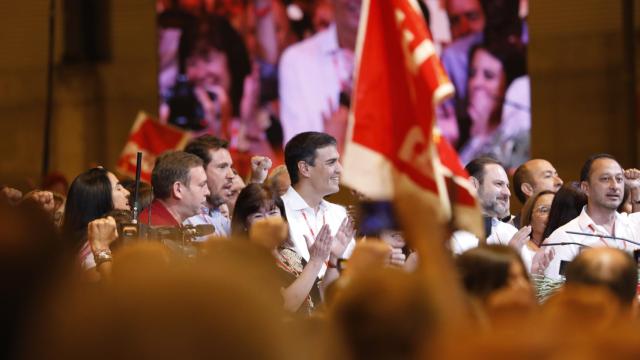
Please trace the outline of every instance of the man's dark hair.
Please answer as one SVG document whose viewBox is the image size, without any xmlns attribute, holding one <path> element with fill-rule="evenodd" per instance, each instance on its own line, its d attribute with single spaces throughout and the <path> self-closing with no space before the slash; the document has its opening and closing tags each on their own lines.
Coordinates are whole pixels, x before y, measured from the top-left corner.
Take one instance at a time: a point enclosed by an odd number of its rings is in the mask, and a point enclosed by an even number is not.
<svg viewBox="0 0 640 360">
<path fill-rule="evenodd" d="M 286 144 L 284 152 L 285 162 L 290 178 L 292 186 L 299 182 L 298 162 L 303 161 L 312 166 L 314 165 L 316 154 L 316 150 L 328 146 L 336 146 L 337 143 L 335 138 L 325 133 L 317 132 L 304 132 L 295 136 Z"/>
<path fill-rule="evenodd" d="M 192 154 L 181 151 L 169 151 L 161 155 L 156 161 L 151 177 L 151 182 L 153 187 L 154 197 L 157 199 L 168 199 L 171 195 L 172 189 L 174 182 L 180 182 L 188 186 L 190 181 L 190 169 L 203 166 L 203 161 L 198 157 Z"/>
<path fill-rule="evenodd" d="M 518 252 L 511 247 L 503 245 L 490 244 L 476 247 L 464 252 L 456 258 L 456 265 L 458 270 L 464 287 L 468 294 L 472 295 L 481 299 L 485 299 L 495 291 L 505 286 L 509 279 L 509 274 L 512 263 L 517 262 L 524 270 L 525 266 Z"/>
<path fill-rule="evenodd" d="M 192 154 L 197 156 L 202 160 L 205 168 L 210 162 L 211 160 L 210 150 L 228 149 L 228 141 L 209 135 L 203 135 L 194 139 L 187 144 L 184 150 L 184 152 Z"/>
<path fill-rule="evenodd" d="M 617 161 L 612 155 L 605 153 L 599 153 L 589 157 L 584 164 L 581 170 L 580 175 L 580 181 L 588 181 L 589 179 L 590 174 L 593 162 L 597 161 L 596 160 L 605 158 L 606 159 L 611 159 L 615 161 Z"/>
<path fill-rule="evenodd" d="M 513 176 L 513 182 L 515 194 L 519 201 L 523 204 L 526 202 L 527 198 L 526 194 L 521 190 L 522 184 L 531 181 L 531 175 L 530 171 L 526 168 L 526 162 L 517 168 Z"/>
<path fill-rule="evenodd" d="M 492 158 L 488 157 L 481 157 L 474 159 L 466 165 L 465 169 L 469 175 L 477 179 L 481 184 L 484 178 L 485 168 L 487 165 L 494 164 L 501 166 L 503 165 L 500 162 Z"/>
<path fill-rule="evenodd" d="M 638 282 L 638 274 L 636 264 L 633 258 L 627 253 L 618 249 L 600 249 L 588 249 L 580 253 L 568 266 L 566 272 L 566 284 L 579 284 L 603 286 L 610 290 L 622 303 L 630 305 L 634 299 Z M 615 260 L 611 260 L 609 256 L 604 257 L 605 254 L 599 252 L 604 251 L 615 254 Z"/>
</svg>

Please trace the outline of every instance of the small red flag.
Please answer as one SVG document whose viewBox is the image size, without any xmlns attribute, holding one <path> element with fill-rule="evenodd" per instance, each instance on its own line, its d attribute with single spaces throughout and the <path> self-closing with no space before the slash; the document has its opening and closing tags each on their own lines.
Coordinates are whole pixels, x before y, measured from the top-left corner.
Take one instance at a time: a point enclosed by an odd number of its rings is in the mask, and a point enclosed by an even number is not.
<svg viewBox="0 0 640 360">
<path fill-rule="evenodd" d="M 141 178 L 143 181 L 150 182 L 151 174 L 153 168 L 157 157 L 165 151 L 182 149 L 190 139 L 189 134 L 175 127 L 159 123 L 146 113 L 140 112 L 137 117 L 130 132 L 128 140 L 122 152 L 117 165 L 119 172 L 124 175 L 134 177 L 136 169 L 136 155 L 139 150 L 143 155 L 142 159 Z"/>
</svg>

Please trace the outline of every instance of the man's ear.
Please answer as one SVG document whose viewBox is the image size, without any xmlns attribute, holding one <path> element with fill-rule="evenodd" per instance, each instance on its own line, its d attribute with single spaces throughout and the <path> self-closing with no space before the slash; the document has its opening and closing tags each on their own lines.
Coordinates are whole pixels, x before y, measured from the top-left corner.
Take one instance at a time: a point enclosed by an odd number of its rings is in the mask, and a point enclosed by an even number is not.
<svg viewBox="0 0 640 360">
<path fill-rule="evenodd" d="M 181 200 L 183 197 L 183 192 L 184 190 L 183 185 L 181 182 L 177 181 L 173 183 L 171 192 L 171 196 L 174 198 Z"/>
<path fill-rule="evenodd" d="M 580 186 L 581 190 L 588 196 L 589 184 L 587 181 L 581 181 Z"/>
<path fill-rule="evenodd" d="M 298 168 L 298 173 L 299 173 L 301 177 L 310 177 L 310 173 L 309 164 L 306 162 L 301 160 L 300 162 L 299 160 L 297 164 Z"/>
<path fill-rule="evenodd" d="M 528 183 L 522 183 L 521 186 L 521 191 L 529 197 L 533 196 L 534 192 L 532 185 Z"/>
<path fill-rule="evenodd" d="M 480 183 L 476 177 L 470 176 L 469 179 L 471 182 L 474 188 L 478 191 L 480 186 Z"/>
</svg>

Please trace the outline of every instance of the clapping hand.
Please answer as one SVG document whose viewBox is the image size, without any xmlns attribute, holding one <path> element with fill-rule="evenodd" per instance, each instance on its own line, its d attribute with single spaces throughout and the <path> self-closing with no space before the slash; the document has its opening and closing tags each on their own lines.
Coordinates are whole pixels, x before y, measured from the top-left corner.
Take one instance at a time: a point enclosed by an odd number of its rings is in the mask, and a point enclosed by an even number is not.
<svg viewBox="0 0 640 360">
<path fill-rule="evenodd" d="M 342 222 L 335 236 L 335 239 L 331 248 L 331 256 L 336 259 L 339 259 L 344 253 L 348 245 L 355 235 L 355 231 L 353 223 L 350 217 L 347 216 Z"/>
<path fill-rule="evenodd" d="M 546 269 L 555 256 L 555 253 L 553 249 L 543 250 L 545 249 L 541 249 L 537 251 L 532 260 L 531 271 L 532 274 L 543 274 Z"/>
<path fill-rule="evenodd" d="M 519 251 L 523 248 L 530 239 L 531 230 L 531 226 L 524 226 L 519 230 L 515 233 L 509 242 L 508 245 L 514 248 Z"/>
<path fill-rule="evenodd" d="M 310 261 L 318 261 L 322 262 L 326 261 L 330 254 L 333 243 L 335 238 L 331 235 L 329 226 L 326 224 L 323 225 L 314 241 L 312 243 L 310 238 L 306 235 L 304 235 L 305 240 L 310 254 Z"/>
</svg>

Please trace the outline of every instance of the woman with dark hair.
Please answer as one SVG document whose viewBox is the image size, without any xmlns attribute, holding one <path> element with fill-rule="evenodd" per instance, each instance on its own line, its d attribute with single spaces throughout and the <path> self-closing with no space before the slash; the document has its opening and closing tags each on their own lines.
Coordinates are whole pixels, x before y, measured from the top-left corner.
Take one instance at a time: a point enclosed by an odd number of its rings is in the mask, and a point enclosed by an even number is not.
<svg viewBox="0 0 640 360">
<path fill-rule="evenodd" d="M 551 207 L 555 194 L 553 191 L 547 190 L 543 190 L 528 198 L 522 209 L 521 226 L 531 226 L 531 232 L 529 244 L 536 251 L 544 239 L 543 235 L 547 225 Z"/>
<path fill-rule="evenodd" d="M 250 240 L 271 250 L 275 256 L 278 267 L 282 270 L 284 287 L 281 292 L 283 297 L 285 309 L 292 312 L 300 312 L 310 314 L 320 299 L 320 293 L 318 285 L 318 276 L 326 260 L 330 256 L 333 240 L 328 225 L 322 227 L 313 244 L 309 244 L 310 258 L 308 262 L 293 250 L 287 247 L 290 243 L 288 239 L 288 230 L 283 202 L 279 196 L 268 188 L 260 184 L 249 184 L 239 194 L 233 214 L 231 227 L 233 236 Z M 267 232 L 251 231 L 253 226 L 263 220 L 271 219 L 276 218 L 282 221 L 283 236 L 272 237 Z M 336 269 L 327 269 L 325 276 L 325 282 L 328 278 L 337 277 Z"/>
<path fill-rule="evenodd" d="M 486 245 L 471 249 L 463 253 L 456 258 L 456 264 L 459 271 L 463 285 L 468 295 L 477 300 L 485 307 L 490 306 L 497 296 L 504 294 L 512 294 L 519 300 L 533 300 L 534 295 L 532 286 L 523 262 L 516 250 L 508 246 L 502 245 Z"/>
<path fill-rule="evenodd" d="M 465 113 L 459 120 L 460 136 L 459 145 L 461 160 L 465 163 L 482 155 L 494 155 L 497 159 L 510 165 L 501 154 L 493 154 L 497 139 L 500 135 L 500 128 L 502 116 L 502 111 L 506 90 L 513 81 L 526 73 L 525 55 L 522 48 L 506 42 L 498 42 L 496 43 L 480 44 L 471 48 L 469 55 L 469 74 L 467 86 L 467 97 L 465 101 Z"/>
<path fill-rule="evenodd" d="M 564 184 L 555 195 L 549 213 L 548 222 L 543 234 L 543 239 L 548 238 L 556 229 L 577 217 L 587 203 L 587 197 L 583 191 L 572 184 Z"/>
<path fill-rule="evenodd" d="M 83 267 L 87 269 L 95 267 L 94 261 L 90 245 L 87 241 L 87 228 L 89 223 L 104 216 L 112 210 L 129 210 L 128 191 L 122 186 L 114 174 L 101 167 L 90 169 L 76 177 L 70 186 L 66 201 L 62 227 L 62 233 L 66 240 L 72 242 L 72 246 L 80 252 Z"/>
</svg>

